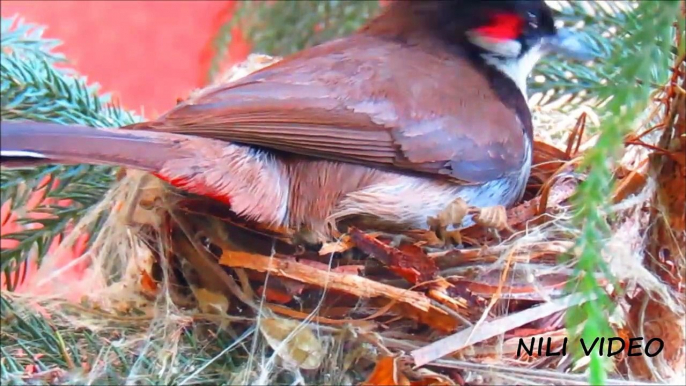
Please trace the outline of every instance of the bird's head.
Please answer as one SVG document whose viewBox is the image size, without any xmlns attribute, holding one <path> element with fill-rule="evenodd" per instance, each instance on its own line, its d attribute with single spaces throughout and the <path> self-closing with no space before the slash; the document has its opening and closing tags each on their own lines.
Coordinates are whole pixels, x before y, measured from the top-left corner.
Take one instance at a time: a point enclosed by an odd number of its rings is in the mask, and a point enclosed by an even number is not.
<svg viewBox="0 0 686 386">
<path fill-rule="evenodd" d="M 541 57 L 550 53 L 557 53 L 571 59 L 586 61 L 595 58 L 595 52 L 581 39 L 579 34 L 567 29 L 556 27 L 552 9 L 542 0 L 416 0 L 412 1 L 396 0 L 395 5 L 400 10 L 399 15 L 404 15 L 413 20 L 413 24 L 423 30 L 431 31 L 443 41 L 463 47 L 481 57 L 489 64 L 496 67 L 514 80 L 525 94 L 526 78 Z"/>
<path fill-rule="evenodd" d="M 526 79 L 539 59 L 546 54 L 559 54 L 568 59 L 586 61 L 595 58 L 594 51 L 582 40 L 579 34 L 568 29 L 556 27 L 552 9 L 542 0 L 517 0 L 501 1 L 455 0 L 454 12 L 460 12 L 464 15 L 469 15 L 469 20 L 460 15 L 465 27 L 463 35 L 468 45 L 472 45 L 486 62 L 496 67 L 514 80 L 524 93 L 526 89 Z"/>
</svg>

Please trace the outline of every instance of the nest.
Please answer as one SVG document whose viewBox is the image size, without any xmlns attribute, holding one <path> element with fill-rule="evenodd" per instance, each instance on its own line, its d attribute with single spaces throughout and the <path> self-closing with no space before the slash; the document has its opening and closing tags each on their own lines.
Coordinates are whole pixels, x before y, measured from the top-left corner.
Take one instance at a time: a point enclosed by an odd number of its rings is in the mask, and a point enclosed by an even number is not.
<svg viewBox="0 0 686 386">
<path fill-rule="evenodd" d="M 534 109 L 537 137 L 533 170 L 523 203 L 507 211 L 507 219 L 490 218 L 488 213 L 476 212 L 484 220 L 459 233 L 459 246 L 444 245 L 434 232 L 418 230 L 395 234 L 367 233 L 353 227 L 336 242 L 306 249 L 294 244 L 288 230 L 265 228 L 242 221 L 221 204 L 175 190 L 149 175 L 128 170 L 94 211 L 82 221 L 60 247 L 69 248 L 87 226 L 107 212 L 102 230 L 75 264 L 87 262 L 88 268 L 79 288 L 60 281 L 60 269 L 48 257 L 28 288 L 11 296 L 19 313 L 39 309 L 57 324 L 113 336 L 120 350 L 150 362 L 146 369 L 131 367 L 127 381 L 143 380 L 155 372 L 159 379 L 182 384 L 223 381 L 232 384 L 359 384 L 372 385 L 585 384 L 588 360 L 573 361 L 571 343 L 566 356 L 521 352 L 520 341 L 545 340 L 556 353 L 575 332 L 565 329 L 564 316 L 568 308 L 593 300 L 569 290 L 576 279 L 574 247 L 580 231 L 571 224 L 570 198 L 585 175 L 576 170 L 584 150 L 596 140 L 582 133 L 598 119 L 589 108 L 579 111 L 563 114 L 552 110 Z M 683 61 L 676 64 L 673 78 L 626 142 L 626 152 L 615 174 L 619 181 L 611 201 L 612 233 L 602 254 L 617 282 L 609 282 L 598 272 L 597 280 L 618 307 L 610 319 L 614 335 L 627 341 L 635 337 L 658 337 L 666 343 L 661 356 L 628 356 L 626 350 L 611 358 L 610 384 L 633 384 L 633 380 L 660 381 L 683 377 L 684 359 L 684 182 L 686 163 L 676 150 L 685 148 Z M 58 379 L 96 380 L 122 357 L 109 350 L 87 367 L 54 375 Z M 226 74 L 222 81 L 238 78 L 279 59 L 255 55 Z M 201 363 L 183 359 L 206 355 Z M 454 211 L 468 210 L 457 204 Z M 194 335 L 192 344 L 184 337 Z"/>
</svg>

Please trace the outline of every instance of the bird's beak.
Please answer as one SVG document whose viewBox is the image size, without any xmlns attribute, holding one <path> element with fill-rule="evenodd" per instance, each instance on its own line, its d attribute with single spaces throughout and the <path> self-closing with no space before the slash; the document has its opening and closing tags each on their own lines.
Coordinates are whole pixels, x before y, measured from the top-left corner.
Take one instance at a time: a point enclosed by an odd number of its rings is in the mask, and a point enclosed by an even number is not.
<svg viewBox="0 0 686 386">
<path fill-rule="evenodd" d="M 546 51 L 559 54 L 574 60 L 583 61 L 589 61 L 599 56 L 597 52 L 592 48 L 588 42 L 584 42 L 580 34 L 571 30 L 564 28 L 557 29 L 556 35 L 544 38 L 543 43 L 543 47 Z"/>
</svg>

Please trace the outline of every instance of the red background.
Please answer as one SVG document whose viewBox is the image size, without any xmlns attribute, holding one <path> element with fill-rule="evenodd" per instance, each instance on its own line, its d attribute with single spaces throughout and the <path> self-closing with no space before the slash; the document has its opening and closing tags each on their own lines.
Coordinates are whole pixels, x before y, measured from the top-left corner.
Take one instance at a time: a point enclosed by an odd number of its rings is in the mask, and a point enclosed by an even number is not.
<svg viewBox="0 0 686 386">
<path fill-rule="evenodd" d="M 7 17 L 17 14 L 27 22 L 46 26 L 45 37 L 60 39 L 64 43 L 55 50 L 65 54 L 76 70 L 88 77 L 89 81 L 101 84 L 103 92 L 111 92 L 124 107 L 144 113 L 147 118 L 153 118 L 175 105 L 177 98 L 185 98 L 191 90 L 204 85 L 210 62 L 214 54 L 211 43 L 220 26 L 230 17 L 235 5 L 233 1 L 12 1 L 2 0 L 1 15 Z M 239 36 L 235 36 L 229 52 L 230 60 L 227 65 L 244 59 L 250 49 Z"/>
</svg>

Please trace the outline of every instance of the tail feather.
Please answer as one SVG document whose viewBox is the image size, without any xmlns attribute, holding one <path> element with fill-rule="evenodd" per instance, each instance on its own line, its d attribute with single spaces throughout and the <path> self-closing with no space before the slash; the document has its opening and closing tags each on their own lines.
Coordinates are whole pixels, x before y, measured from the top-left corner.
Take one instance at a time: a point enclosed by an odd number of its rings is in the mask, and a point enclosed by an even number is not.
<svg viewBox="0 0 686 386">
<path fill-rule="evenodd" d="M 28 151 L 14 150 L 0 150 L 0 165 L 11 168 L 14 167 L 27 167 L 38 166 L 46 162 L 46 157 L 42 154 Z"/>
<path fill-rule="evenodd" d="M 0 155 L 3 167 L 24 167 L 50 163 L 69 164 L 87 164 L 123 166 L 148 172 L 184 191 L 212 198 L 229 205 L 235 213 L 248 219 L 267 224 L 282 224 L 287 213 L 288 203 L 288 180 L 280 161 L 271 154 L 245 146 L 213 139 L 162 132 L 148 131 L 140 127 L 134 129 L 108 129 L 29 122 L 0 122 Z"/>
<path fill-rule="evenodd" d="M 152 172 L 160 170 L 166 161 L 183 156 L 184 148 L 180 144 L 187 140 L 187 137 L 165 133 L 148 132 L 139 130 L 133 131 L 118 129 L 105 129 L 71 125 L 62 125 L 28 121 L 14 122 L 3 121 L 0 125 L 0 164 L 4 167 L 27 167 L 53 163 L 72 164 L 100 164 L 124 166 Z"/>
</svg>

